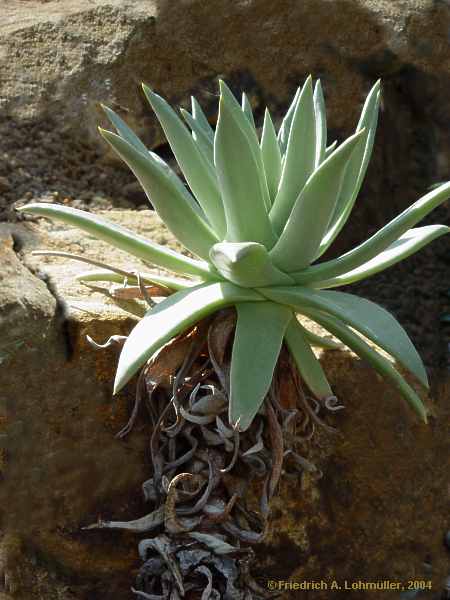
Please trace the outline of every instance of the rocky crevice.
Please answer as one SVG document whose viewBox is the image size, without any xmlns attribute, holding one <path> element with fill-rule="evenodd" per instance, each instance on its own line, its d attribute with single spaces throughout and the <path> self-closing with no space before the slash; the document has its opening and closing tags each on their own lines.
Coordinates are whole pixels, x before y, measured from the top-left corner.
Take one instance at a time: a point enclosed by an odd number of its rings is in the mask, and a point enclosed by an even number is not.
<svg viewBox="0 0 450 600">
<path fill-rule="evenodd" d="M 59 294 L 57 286 L 49 274 L 39 270 L 29 265 L 23 253 L 23 247 L 24 243 L 20 235 L 13 232 L 12 236 L 13 244 L 13 249 L 18 259 L 34 278 L 44 283 L 49 293 L 55 299 L 55 307 L 54 316 L 49 326 L 59 332 L 61 342 L 61 346 L 65 349 L 64 353 L 67 361 L 71 359 L 74 351 L 70 328 L 70 309 L 65 299 Z"/>
</svg>

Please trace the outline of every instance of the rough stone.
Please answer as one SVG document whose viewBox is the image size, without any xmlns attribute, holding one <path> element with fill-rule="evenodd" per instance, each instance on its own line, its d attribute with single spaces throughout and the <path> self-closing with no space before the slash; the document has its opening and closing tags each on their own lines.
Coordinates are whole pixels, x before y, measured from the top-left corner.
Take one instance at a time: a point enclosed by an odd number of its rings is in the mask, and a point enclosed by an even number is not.
<svg viewBox="0 0 450 600">
<path fill-rule="evenodd" d="M 283 600 L 304 598 L 345 600 L 352 594 L 361 599 L 371 594 L 375 598 L 407 598 L 412 596 L 400 596 L 401 591 L 414 591 L 412 582 L 429 582 L 429 586 L 416 597 L 438 600 L 450 571 L 450 555 L 443 542 L 448 525 L 448 488 L 450 441 L 448 436 L 450 384 L 448 376 L 434 385 L 432 395 L 435 402 L 436 416 L 428 426 L 418 422 L 393 389 L 380 379 L 369 366 L 343 352 L 333 352 L 323 357 L 323 363 L 335 393 L 347 408 L 337 414 L 333 421 L 339 432 L 335 437 L 319 431 L 308 456 L 324 473 L 320 479 L 305 473 L 300 482 L 283 480 L 274 506 L 269 538 L 258 552 L 260 583 L 267 588 L 267 580 L 301 582 L 325 582 L 329 587 L 301 592 L 291 590 L 282 595 Z M 349 588 L 359 583 L 393 582 L 404 586 L 395 591 L 345 590 L 346 581 Z M 334 580 L 341 588 L 331 588 Z"/>
<path fill-rule="evenodd" d="M 63 225 L 41 220 L 2 226 L 2 263 L 7 266 L 0 288 L 0 301 L 5 315 L 14 302 L 19 316 L 12 332 L 4 320 L 0 327 L 0 339 L 23 344 L 2 354 L 1 374 L 2 388 L 2 442 L 7 437 L 2 496 L 3 537 L 0 549 L 0 566 L 6 580 L 2 600 L 30 598 L 57 600 L 127 597 L 139 561 L 134 536 L 102 531 L 81 530 L 99 517 L 129 519 L 145 514 L 146 508 L 138 493 L 142 481 L 148 477 L 148 428 L 142 424 L 124 441 L 113 436 L 125 424 L 133 400 L 131 388 L 112 401 L 111 384 L 118 352 L 113 350 L 95 351 L 86 343 L 86 333 L 100 343 L 113 334 L 128 332 L 134 319 L 104 293 L 73 282 L 73 276 L 87 266 L 60 258 L 29 255 L 31 250 L 47 248 L 75 252 L 124 267 L 140 267 L 125 260 L 123 253 Z M 428 426 L 418 423 L 395 391 L 349 351 L 329 351 L 320 356 L 334 391 L 347 407 L 329 421 L 340 430 L 337 436 L 318 431 L 304 455 L 324 473 L 321 479 L 306 473 L 298 480 L 285 479 L 273 508 L 270 537 L 257 551 L 260 585 L 273 581 L 357 581 L 431 579 L 435 594 L 448 572 L 448 552 L 443 544 L 448 525 L 448 459 L 450 448 L 446 427 L 449 417 L 449 384 L 433 384 L 432 395 L 436 401 L 436 416 Z M 107 217 L 161 243 L 176 245 L 152 212 L 111 211 Z M 310 597 L 328 599 L 331 592 L 313 591 Z M 343 590 L 333 593 L 332 598 L 345 598 Z M 297 597 L 292 591 L 285 598 Z"/>
<path fill-rule="evenodd" d="M 119 441 L 113 437 L 126 422 L 132 397 L 130 390 L 111 400 L 111 387 L 118 350 L 94 351 L 86 341 L 86 333 L 101 343 L 111 335 L 128 333 L 135 319 L 101 293 L 92 293 L 70 280 L 81 268 L 63 260 L 32 257 L 29 251 L 41 248 L 91 253 L 123 265 L 124 258 L 76 231 L 55 225 L 27 223 L 1 227 L 4 236 L 0 293 L 3 319 L 0 326 L 2 345 L 1 382 L 1 422 L 4 453 L 2 471 L 5 476 L 1 497 L 5 536 L 0 554 L 6 573 L 6 590 L 18 597 L 28 597 L 32 591 L 39 598 L 72 598 L 70 589 L 76 589 L 77 597 L 92 597 L 93 592 L 114 598 L 118 588 L 129 589 L 129 574 L 137 562 L 135 541 L 127 536 L 102 537 L 95 532 L 81 533 L 80 528 L 93 522 L 100 516 L 113 518 L 115 513 L 130 518 L 144 508 L 135 493 L 147 476 L 145 453 L 147 438 L 145 431 L 136 431 L 132 437 Z M 78 578 L 74 585 L 56 584 L 57 573 Z M 150 216 L 147 231 L 159 226 Z M 161 241 L 168 238 L 162 233 L 153 235 Z"/>
<path fill-rule="evenodd" d="M 298 85 L 309 72 L 322 78 L 329 111 L 330 136 L 348 134 L 354 129 L 365 94 L 376 79 L 383 78 L 384 99 L 380 129 L 368 183 L 351 226 L 340 243 L 349 246 L 402 209 L 436 180 L 447 178 L 449 170 L 450 140 L 448 99 L 450 62 L 448 34 L 450 9 L 447 0 L 347 0 L 264 1 L 185 0 L 181 2 L 137 0 L 129 3 L 119 0 L 21 1 L 13 0 L 3 7 L 0 29 L 0 78 L 2 82 L 1 113 L 17 120 L 55 118 L 60 132 L 69 131 L 72 137 L 95 141 L 104 152 L 106 147 L 96 133 L 96 125 L 105 122 L 97 103 L 103 102 L 115 108 L 153 147 L 163 142 L 161 132 L 138 86 L 141 81 L 147 82 L 176 105 L 187 105 L 191 92 L 199 96 L 212 120 L 216 111 L 217 77 L 223 77 L 236 89 L 247 89 L 260 122 L 265 103 L 279 116 Z"/>
<path fill-rule="evenodd" d="M 131 3 L 117 0 L 71 1 L 63 3 L 53 0 L 44 3 L 33 1 L 25 6 L 16 0 L 8 3 L 0 32 L 2 42 L 3 110 L 9 114 L 34 119 L 55 111 L 68 127 L 93 126 L 92 103 L 108 101 L 121 107 L 143 128 L 142 118 L 147 116 L 137 84 L 146 80 L 174 101 L 186 100 L 191 90 L 203 91 L 210 104 L 215 102 L 208 89 L 220 74 L 235 84 L 246 84 L 256 108 L 264 99 L 275 104 L 285 103 L 297 84 L 310 72 L 324 76 L 325 87 L 330 93 L 331 111 L 336 129 L 346 129 L 354 121 L 358 108 L 349 99 L 360 101 L 369 81 L 374 77 L 397 74 L 407 66 L 428 73 L 447 73 L 449 65 L 447 38 L 448 4 L 432 0 L 401 0 L 394 3 L 387 0 L 311 0 L 301 3 L 285 0 L 276 3 L 249 1 L 230 3 L 214 0 L 206 5 L 198 0 L 188 0 L 178 3 L 138 0 Z"/>
</svg>

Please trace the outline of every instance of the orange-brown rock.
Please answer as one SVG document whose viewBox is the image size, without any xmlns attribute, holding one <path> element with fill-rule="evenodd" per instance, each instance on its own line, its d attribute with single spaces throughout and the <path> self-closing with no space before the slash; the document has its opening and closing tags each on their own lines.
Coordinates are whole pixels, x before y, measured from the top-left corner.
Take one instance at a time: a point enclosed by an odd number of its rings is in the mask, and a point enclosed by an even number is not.
<svg viewBox="0 0 450 600">
<path fill-rule="evenodd" d="M 133 400 L 132 386 L 113 401 L 111 387 L 118 350 L 94 350 L 85 340 L 86 333 L 101 343 L 112 334 L 126 334 L 135 319 L 102 292 L 91 291 L 71 279 L 87 266 L 63 259 L 31 256 L 29 251 L 43 248 L 70 251 L 130 268 L 123 255 L 71 228 L 42 221 L 2 226 L 1 259 L 6 277 L 0 281 L 0 306 L 3 316 L 14 315 L 14 322 L 1 320 L 1 440 L 6 451 L 2 488 L 2 536 L 0 563 L 6 581 L 0 599 L 84 600 L 133 597 L 129 590 L 139 563 L 136 536 L 107 531 L 88 531 L 81 529 L 100 518 L 134 519 L 148 511 L 140 496 L 140 485 L 149 475 L 148 432 L 144 419 L 124 441 L 113 436 L 126 423 Z M 268 580 L 299 582 L 305 581 L 352 582 L 430 580 L 436 594 L 449 570 L 449 555 L 442 541 L 448 525 L 449 423 L 449 384 L 433 385 L 436 413 L 428 426 L 418 422 L 393 389 L 350 352 L 328 351 L 321 358 L 336 394 L 347 407 L 328 419 L 340 432 L 334 436 L 319 430 L 304 455 L 322 471 L 322 477 L 306 473 L 296 480 L 284 479 L 273 507 L 269 538 L 257 551 L 257 577 L 264 587 Z M 157 240 L 172 243 L 153 213 L 109 212 L 108 217 Z M 348 591 L 288 591 L 284 598 L 347 598 Z M 372 592 L 372 598 L 399 598 L 392 592 Z M 354 592 L 355 599 L 366 593 Z"/>
</svg>

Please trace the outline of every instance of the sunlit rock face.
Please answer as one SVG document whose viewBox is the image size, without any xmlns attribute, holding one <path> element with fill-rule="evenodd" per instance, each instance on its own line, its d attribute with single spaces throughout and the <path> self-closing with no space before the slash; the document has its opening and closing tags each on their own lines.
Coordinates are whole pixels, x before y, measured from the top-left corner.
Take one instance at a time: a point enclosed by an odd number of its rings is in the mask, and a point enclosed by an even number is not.
<svg viewBox="0 0 450 600">
<path fill-rule="evenodd" d="M 150 511 L 139 493 L 142 482 L 149 477 L 148 445 L 149 427 L 143 417 L 131 435 L 122 440 L 113 437 L 127 421 L 133 402 L 133 386 L 112 401 L 111 390 L 118 352 L 112 348 L 101 351 L 91 348 L 85 334 L 102 343 L 112 334 L 127 334 L 134 319 L 104 292 L 88 290 L 71 279 L 87 266 L 59 258 L 30 256 L 30 251 L 41 248 L 71 251 L 126 267 L 121 253 L 64 226 L 42 221 L 2 226 L 1 259 L 9 277 L 0 282 L 0 303 L 3 316 L 14 308 L 14 327 L 9 320 L 1 320 L 2 349 L 0 434 L 7 436 L 2 455 L 2 541 L 0 565 L 5 575 L 5 591 L 0 593 L 1 600 L 35 598 L 48 600 L 126 597 L 139 563 L 136 535 L 113 532 L 81 530 L 99 518 L 133 519 Z M 449 386 L 434 384 L 435 416 L 428 426 L 418 422 L 393 388 L 381 380 L 370 367 L 347 351 L 323 351 L 321 360 L 334 391 L 346 408 L 326 420 L 339 431 L 336 435 L 317 428 L 310 445 L 305 443 L 305 458 L 314 466 L 295 479 L 284 478 L 273 504 L 268 539 L 257 550 L 257 577 L 263 587 L 268 581 L 356 581 L 431 579 L 434 591 L 440 590 L 448 569 L 448 553 L 443 543 L 448 517 L 447 499 L 449 442 L 447 431 Z M 153 213 L 108 212 L 108 218 L 162 243 L 174 244 Z M 329 599 L 330 590 L 314 590 L 314 598 Z M 333 590 L 333 598 L 347 598 L 348 591 Z M 144 308 L 135 302 L 136 314 Z"/>
<path fill-rule="evenodd" d="M 84 0 L 35 2 L 12 2 L 3 8 L 0 29 L 0 79 L 2 83 L 0 115 L 19 123 L 55 119 L 54 129 L 94 145 L 102 154 L 108 152 L 97 133 L 97 124 L 107 125 L 98 103 L 102 102 L 117 111 L 151 148 L 165 143 L 162 132 L 144 100 L 139 83 L 146 82 L 173 104 L 188 106 L 191 93 L 198 98 L 213 122 L 216 118 L 217 76 L 224 78 L 234 90 L 247 90 L 261 126 L 263 107 L 267 105 L 275 117 L 281 117 L 298 85 L 311 73 L 322 80 L 328 108 L 330 131 L 341 139 L 354 131 L 362 102 L 376 79 L 383 80 L 383 107 L 372 165 L 350 228 L 346 229 L 333 251 L 345 249 L 366 237 L 367 229 L 376 229 L 406 206 L 433 182 L 448 178 L 450 129 L 448 32 L 450 11 L 449 2 L 428 0 L 352 0 L 268 1 L 226 2 L 222 0 L 178 2 L 138 0 L 124 4 L 116 0 Z M 13 200 L 17 182 L 3 172 L 5 186 L 9 184 L 8 201 Z M 2 134 L 8 139 L 15 133 L 13 128 Z"/>
</svg>

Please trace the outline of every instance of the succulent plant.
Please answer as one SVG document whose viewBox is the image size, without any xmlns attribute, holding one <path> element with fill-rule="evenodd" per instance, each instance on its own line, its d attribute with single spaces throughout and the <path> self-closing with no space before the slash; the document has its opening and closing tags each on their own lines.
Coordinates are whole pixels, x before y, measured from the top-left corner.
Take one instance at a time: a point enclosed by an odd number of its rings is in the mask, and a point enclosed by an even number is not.
<svg viewBox="0 0 450 600">
<path fill-rule="evenodd" d="M 425 421 L 428 413 L 417 392 L 409 385 L 391 360 L 367 341 L 371 342 L 415 376 L 422 385 L 428 386 L 427 374 L 419 355 L 403 328 L 385 309 L 361 297 L 329 289 L 349 284 L 379 272 L 409 256 L 450 229 L 440 225 L 413 227 L 428 213 L 450 196 L 450 183 L 444 183 L 413 204 L 365 242 L 335 259 L 318 262 L 347 222 L 366 173 L 373 145 L 380 103 L 380 85 L 378 81 L 368 95 L 355 133 L 341 144 L 328 145 L 325 106 L 320 80 L 314 85 L 310 76 L 298 90 L 277 132 L 267 109 L 260 141 L 246 94 L 241 106 L 224 82 L 220 82 L 219 118 L 214 132 L 196 100 L 192 98 L 192 112 L 181 111 L 188 128 L 164 99 L 144 85 L 143 90 L 161 124 L 189 188 L 157 154 L 150 152 L 114 111 L 104 108 L 117 133 L 100 129 L 101 134 L 135 174 L 163 222 L 195 259 L 165 248 L 93 214 L 67 207 L 41 203 L 24 206 L 20 210 L 61 220 L 161 268 L 176 273 L 177 277 L 142 272 L 142 282 L 159 285 L 173 292 L 148 311 L 131 332 L 121 351 L 114 389 L 117 393 L 146 362 L 174 337 L 221 308 L 232 306 L 238 311 L 230 372 L 229 423 L 242 432 L 250 426 L 268 391 L 283 341 L 288 349 L 304 382 L 320 402 L 332 396 L 330 385 L 311 347 L 320 344 L 331 346 L 334 342 L 316 337 L 297 320 L 297 313 L 309 317 L 371 364 L 384 377 L 390 380 Z M 85 273 L 78 277 L 84 281 L 120 281 L 123 275 L 109 270 Z"/>
</svg>

